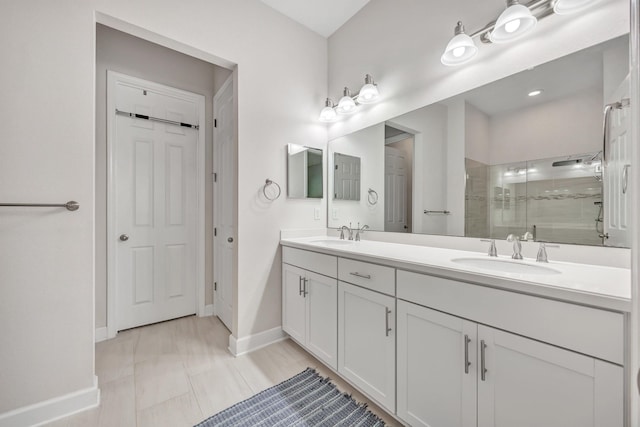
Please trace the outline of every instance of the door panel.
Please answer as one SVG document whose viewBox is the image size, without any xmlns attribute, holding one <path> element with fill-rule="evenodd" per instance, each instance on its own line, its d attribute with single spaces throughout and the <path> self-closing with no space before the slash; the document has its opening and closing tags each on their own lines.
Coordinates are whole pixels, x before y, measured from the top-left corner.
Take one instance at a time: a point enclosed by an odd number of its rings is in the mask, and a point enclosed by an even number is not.
<svg viewBox="0 0 640 427">
<path fill-rule="evenodd" d="M 307 297 L 306 298 L 306 344 L 310 351 L 315 354 L 318 358 L 336 370 L 337 367 L 337 280 L 309 272 L 305 272 Z"/>
<path fill-rule="evenodd" d="M 395 298 L 345 283 L 339 281 L 338 302 L 338 371 L 380 404 L 392 412 L 395 412 Z"/>
<path fill-rule="evenodd" d="M 587 426 L 606 427 L 622 427 L 622 385 L 616 390 L 610 385 L 616 382 L 617 371 L 622 376 L 622 368 L 618 367 L 612 371 L 596 369 L 596 359 L 484 326 L 478 325 L 478 340 L 485 342 L 486 378 L 478 380 L 478 427 L 582 427 Z M 615 394 L 616 407 L 608 407 L 610 401 L 600 398 L 603 389 Z M 606 424 L 595 423 L 604 416 L 596 414 L 609 414 Z"/>
<path fill-rule="evenodd" d="M 217 284 L 214 296 L 215 313 L 228 328 L 232 331 L 233 323 L 233 283 L 235 275 L 235 244 L 236 232 L 235 228 L 236 204 L 235 190 L 236 168 L 235 119 L 232 77 L 230 77 L 214 98 L 214 114 L 216 118 L 217 125 L 214 130 L 214 170 L 217 178 L 214 182 L 214 225 L 217 231 L 214 237 L 214 280 Z"/>
<path fill-rule="evenodd" d="M 413 304 L 398 300 L 398 416 L 413 426 L 476 427 L 477 344 L 477 327 L 475 323 Z M 465 344 L 468 351 L 468 359 L 465 358 Z M 470 363 L 465 371 L 466 360 Z"/>
<path fill-rule="evenodd" d="M 115 277 L 117 320 L 116 329 L 120 330 L 196 313 L 196 240 L 197 203 L 196 199 L 197 177 L 196 159 L 198 135 L 197 130 L 135 118 L 115 115 L 112 148 L 114 170 L 113 185 L 115 220 L 109 238 L 116 242 Z M 195 101 L 187 101 L 117 81 L 115 85 L 115 109 L 167 119 L 179 116 L 182 121 L 197 123 L 197 106 Z M 169 114 L 171 108 L 175 113 Z"/>
<path fill-rule="evenodd" d="M 305 300 L 302 294 L 302 284 L 301 280 L 305 272 L 301 269 L 291 266 L 287 264 L 283 264 L 282 281 L 283 281 L 282 292 L 282 318 L 283 330 L 300 343 L 304 345 L 306 340 L 306 315 Z"/>
</svg>

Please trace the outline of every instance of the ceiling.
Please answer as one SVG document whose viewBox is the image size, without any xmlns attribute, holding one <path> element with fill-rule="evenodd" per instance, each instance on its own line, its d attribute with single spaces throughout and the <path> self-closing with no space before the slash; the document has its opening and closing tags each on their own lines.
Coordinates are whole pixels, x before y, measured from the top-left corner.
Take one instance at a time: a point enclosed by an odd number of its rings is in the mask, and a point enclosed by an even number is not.
<svg viewBox="0 0 640 427">
<path fill-rule="evenodd" d="M 325 37 L 329 37 L 370 1 L 368 0 L 260 0 L 264 3 L 281 13 L 296 21 L 317 33 Z"/>
</svg>

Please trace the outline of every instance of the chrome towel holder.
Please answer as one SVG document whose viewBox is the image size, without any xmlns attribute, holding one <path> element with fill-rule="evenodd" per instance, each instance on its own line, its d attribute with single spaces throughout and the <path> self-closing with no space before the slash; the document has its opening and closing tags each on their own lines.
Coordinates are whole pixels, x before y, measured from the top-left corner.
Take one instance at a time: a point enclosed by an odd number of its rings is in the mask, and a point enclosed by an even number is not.
<svg viewBox="0 0 640 427">
<path fill-rule="evenodd" d="M 78 210 L 80 206 L 78 202 L 74 201 L 68 201 L 67 203 L 61 204 L 39 204 L 17 203 L 0 203 L 0 207 L 63 207 L 70 211 L 74 211 Z"/>
<path fill-rule="evenodd" d="M 368 201 L 370 205 L 376 205 L 378 201 L 379 197 L 377 192 L 371 188 L 369 188 L 368 191 Z"/>
<path fill-rule="evenodd" d="M 267 178 L 263 187 L 262 190 L 264 196 L 267 200 L 272 201 L 276 200 L 280 197 L 281 193 L 281 188 L 279 184 L 272 180 Z M 277 190 L 277 194 L 273 195 L 270 197 L 267 192 L 267 189 L 272 186 L 276 186 L 275 187 Z"/>
</svg>

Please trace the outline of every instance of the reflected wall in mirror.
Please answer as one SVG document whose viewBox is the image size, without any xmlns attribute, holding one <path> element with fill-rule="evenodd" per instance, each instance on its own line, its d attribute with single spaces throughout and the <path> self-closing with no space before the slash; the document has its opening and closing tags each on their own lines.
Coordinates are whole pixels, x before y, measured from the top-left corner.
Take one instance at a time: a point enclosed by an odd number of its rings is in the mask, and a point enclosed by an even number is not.
<svg viewBox="0 0 640 427">
<path fill-rule="evenodd" d="M 287 144 L 287 197 L 300 199 L 311 198 L 323 198 L 323 152 L 321 149 L 313 148 L 295 144 Z"/>
<path fill-rule="evenodd" d="M 329 199 L 328 226 L 333 228 L 350 223 L 367 224 L 374 230 L 503 239 L 511 232 L 526 240 L 628 247 L 629 203 L 627 193 L 630 149 L 627 138 L 629 109 L 622 100 L 628 97 L 628 36 L 623 36 L 591 47 L 456 96 L 331 141 L 328 150 L 361 158 L 361 191 L 374 188 L 381 201 L 373 206 L 364 196 L 356 205 Z M 603 111 L 608 104 L 610 115 L 605 154 L 603 159 Z M 330 155 L 328 168 L 335 168 L 334 156 Z"/>
</svg>

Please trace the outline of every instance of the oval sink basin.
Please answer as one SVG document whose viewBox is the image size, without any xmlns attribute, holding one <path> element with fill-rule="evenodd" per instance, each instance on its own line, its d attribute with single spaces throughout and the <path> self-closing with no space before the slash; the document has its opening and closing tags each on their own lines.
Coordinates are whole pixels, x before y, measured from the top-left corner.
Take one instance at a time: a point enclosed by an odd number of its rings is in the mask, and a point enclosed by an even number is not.
<svg viewBox="0 0 640 427">
<path fill-rule="evenodd" d="M 331 246 L 332 245 L 339 246 L 346 245 L 350 245 L 354 243 L 353 241 L 345 240 L 324 239 L 326 240 L 315 240 L 310 242 L 310 243 L 323 244 Z"/>
<path fill-rule="evenodd" d="M 506 273 L 526 274 L 549 275 L 560 274 L 561 272 L 552 268 L 540 265 L 534 265 L 515 260 L 513 261 L 490 258 L 457 258 L 451 260 L 454 262 L 462 265 Z"/>
</svg>

